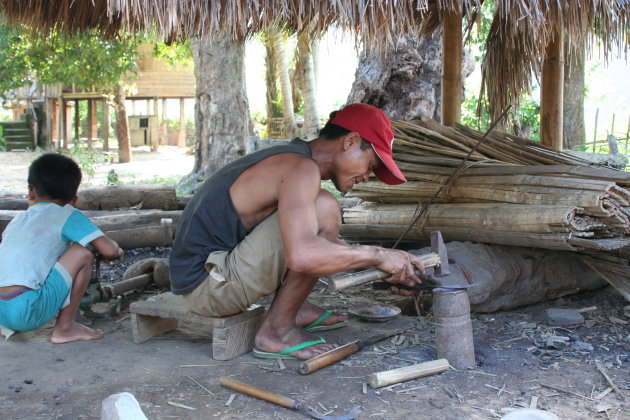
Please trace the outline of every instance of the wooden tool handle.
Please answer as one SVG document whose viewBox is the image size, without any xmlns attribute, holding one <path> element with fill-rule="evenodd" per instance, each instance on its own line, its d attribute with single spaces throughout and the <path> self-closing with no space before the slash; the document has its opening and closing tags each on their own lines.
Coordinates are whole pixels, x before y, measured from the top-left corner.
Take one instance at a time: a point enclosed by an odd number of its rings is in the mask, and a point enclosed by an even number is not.
<svg viewBox="0 0 630 420">
<path fill-rule="evenodd" d="M 358 342 L 352 342 L 319 355 L 300 363 L 299 368 L 299 372 L 304 375 L 312 373 L 331 364 L 343 359 L 359 351 L 361 347 Z"/>
<path fill-rule="evenodd" d="M 374 373 L 369 376 L 369 383 L 371 387 L 376 388 L 398 383 L 409 380 L 425 376 L 441 373 L 449 369 L 449 363 L 445 358 L 432 361 L 426 362 L 392 370 Z"/>
<path fill-rule="evenodd" d="M 338 291 L 349 287 L 366 283 L 386 278 L 391 275 L 378 269 L 368 269 L 337 278 L 330 278 L 328 281 L 328 288 L 332 291 Z M 419 256 L 425 267 L 432 267 L 436 266 L 440 263 L 440 259 L 438 253 L 432 253 Z"/>
<path fill-rule="evenodd" d="M 220 385 L 224 386 L 231 389 L 269 402 L 291 409 L 295 410 L 298 402 L 288 397 L 283 396 L 264 389 L 247 384 L 226 376 L 220 376 Z"/>
</svg>

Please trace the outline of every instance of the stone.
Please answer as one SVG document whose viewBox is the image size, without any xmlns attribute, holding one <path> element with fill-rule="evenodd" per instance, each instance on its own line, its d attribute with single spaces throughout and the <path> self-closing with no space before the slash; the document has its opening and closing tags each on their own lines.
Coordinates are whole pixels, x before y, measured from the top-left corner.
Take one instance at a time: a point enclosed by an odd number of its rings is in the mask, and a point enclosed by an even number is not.
<svg viewBox="0 0 630 420">
<path fill-rule="evenodd" d="M 101 412 L 101 420 L 127 420 L 131 419 L 136 420 L 148 420 L 146 416 L 143 412 L 138 402 L 135 398 L 133 394 L 126 392 L 116 394 L 112 394 L 103 401 Z"/>
<path fill-rule="evenodd" d="M 547 321 L 548 325 L 553 326 L 567 326 L 580 325 L 584 324 L 584 318 L 577 310 L 571 309 L 550 308 L 546 310 Z"/>
<path fill-rule="evenodd" d="M 572 346 L 573 351 L 581 351 L 592 352 L 595 348 L 589 343 L 584 342 L 580 341 L 576 341 Z"/>
<path fill-rule="evenodd" d="M 558 416 L 550 412 L 537 409 L 529 408 L 522 408 L 513 411 L 500 418 L 503 420 L 558 420 Z"/>
</svg>

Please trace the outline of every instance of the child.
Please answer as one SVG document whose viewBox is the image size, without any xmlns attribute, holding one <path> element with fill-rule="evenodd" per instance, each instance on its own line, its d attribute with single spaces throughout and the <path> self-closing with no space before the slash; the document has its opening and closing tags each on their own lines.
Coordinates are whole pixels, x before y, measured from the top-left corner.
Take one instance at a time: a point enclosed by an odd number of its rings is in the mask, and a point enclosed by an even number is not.
<svg viewBox="0 0 630 420">
<path fill-rule="evenodd" d="M 74 321 L 80 302 L 88 285 L 92 270 L 93 254 L 84 247 L 91 243 L 107 263 L 121 258 L 124 253 L 115 242 L 108 238 L 81 212 L 73 207 L 77 199 L 76 195 L 82 176 L 80 168 L 73 160 L 62 155 L 50 153 L 41 156 L 30 165 L 28 179 L 29 201 L 28 210 L 14 218 L 4 231 L 0 249 L 0 325 L 4 335 L 8 337 L 14 330 L 25 331 L 35 330 L 48 322 L 58 313 L 57 320 L 50 339 L 52 343 L 62 343 L 75 341 L 101 339 L 103 331 L 91 329 Z"/>
</svg>

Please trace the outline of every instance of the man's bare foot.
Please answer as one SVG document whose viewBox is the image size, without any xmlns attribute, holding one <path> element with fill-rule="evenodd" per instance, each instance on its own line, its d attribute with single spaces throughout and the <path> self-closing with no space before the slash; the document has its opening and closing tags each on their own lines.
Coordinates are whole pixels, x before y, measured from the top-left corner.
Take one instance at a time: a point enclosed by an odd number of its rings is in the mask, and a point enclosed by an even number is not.
<svg viewBox="0 0 630 420">
<path fill-rule="evenodd" d="M 307 326 L 316 320 L 327 311 L 315 305 L 305 301 L 300 308 L 300 309 L 296 318 L 296 324 L 301 327 Z M 348 314 L 343 314 L 333 313 L 319 325 L 326 326 L 346 321 L 348 318 Z"/>
<path fill-rule="evenodd" d="M 307 332 L 295 325 L 284 330 L 273 328 L 269 322 L 265 321 L 257 333 L 255 339 L 255 345 L 257 349 L 266 352 L 276 353 L 296 345 L 306 342 L 318 340 L 320 337 Z M 321 344 L 316 344 L 294 352 L 289 355 L 302 359 L 308 359 L 335 348 L 332 344 L 323 343 Z"/>
<path fill-rule="evenodd" d="M 103 332 L 97 329 L 93 329 L 75 322 L 73 322 L 67 326 L 61 326 L 58 324 L 54 326 L 50 341 L 54 344 L 58 344 L 76 341 L 96 340 L 103 337 Z"/>
</svg>

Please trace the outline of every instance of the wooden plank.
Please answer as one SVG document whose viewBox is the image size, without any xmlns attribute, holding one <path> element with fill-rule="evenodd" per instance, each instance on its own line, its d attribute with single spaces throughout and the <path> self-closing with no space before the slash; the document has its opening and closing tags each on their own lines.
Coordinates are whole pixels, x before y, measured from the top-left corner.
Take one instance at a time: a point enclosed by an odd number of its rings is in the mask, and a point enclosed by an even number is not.
<svg viewBox="0 0 630 420">
<path fill-rule="evenodd" d="M 138 301 L 131 304 L 130 311 L 133 313 L 165 318 L 172 318 L 181 321 L 196 323 L 204 325 L 208 325 L 217 328 L 226 328 L 231 326 L 261 315 L 265 313 L 265 308 L 261 306 L 256 307 L 250 310 L 231 316 L 220 318 L 205 317 L 190 312 L 186 306 L 183 297 L 168 292 L 153 297 L 143 301 Z"/>
<path fill-rule="evenodd" d="M 178 325 L 178 321 L 175 319 L 164 318 L 131 313 L 130 318 L 132 334 L 132 339 L 134 343 L 139 344 L 147 341 L 156 336 L 172 330 L 176 329 Z"/>
</svg>

